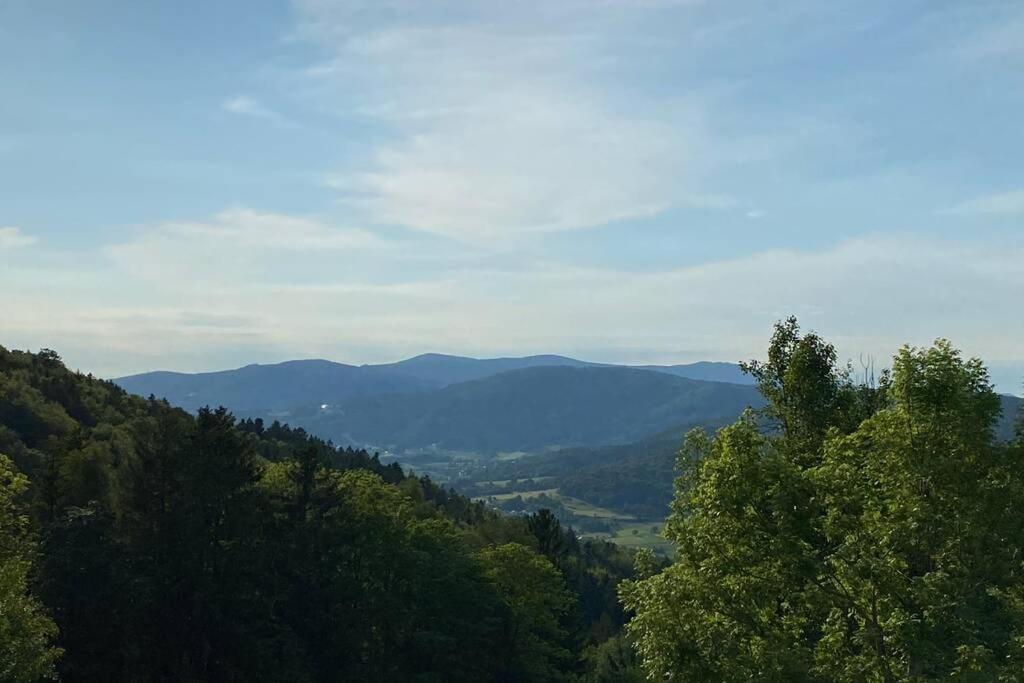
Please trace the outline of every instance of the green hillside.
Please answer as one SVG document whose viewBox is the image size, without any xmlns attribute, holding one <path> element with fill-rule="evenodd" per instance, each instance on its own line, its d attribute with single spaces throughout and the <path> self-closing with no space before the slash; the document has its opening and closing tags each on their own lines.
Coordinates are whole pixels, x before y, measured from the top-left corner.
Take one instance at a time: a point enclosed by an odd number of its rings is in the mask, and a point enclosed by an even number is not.
<svg viewBox="0 0 1024 683">
<path fill-rule="evenodd" d="M 311 431 L 340 442 L 380 446 L 395 450 L 425 448 L 488 453 L 542 450 L 560 446 L 593 445 L 631 442 L 677 425 L 732 419 L 748 406 L 761 404 L 754 387 L 694 380 L 643 370 L 602 367 L 541 367 L 505 372 L 485 379 L 453 385 L 432 393 L 378 396 L 342 403 L 331 408 L 291 414 L 290 419 Z"/>
<path fill-rule="evenodd" d="M 625 616 L 616 598 L 616 584 L 632 574 L 632 556 L 612 543 L 581 541 L 547 513 L 509 519 L 360 450 L 339 449 L 300 430 L 256 420 L 237 421 L 223 409 L 188 413 L 160 401 L 134 397 L 112 383 L 68 371 L 54 352 L 32 354 L 0 349 L 0 614 L 0 679 L 34 681 L 56 674 L 67 680 L 465 680 L 568 680 L 586 674 L 594 664 L 589 647 L 616 638 Z"/>
</svg>

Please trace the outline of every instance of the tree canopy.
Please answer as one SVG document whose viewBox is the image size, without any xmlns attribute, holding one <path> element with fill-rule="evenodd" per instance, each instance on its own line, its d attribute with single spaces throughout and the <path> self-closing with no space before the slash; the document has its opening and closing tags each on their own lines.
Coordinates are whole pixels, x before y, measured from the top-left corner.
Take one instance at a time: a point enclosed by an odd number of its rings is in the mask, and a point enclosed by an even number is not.
<svg viewBox="0 0 1024 683">
<path fill-rule="evenodd" d="M 532 518 L 504 517 L 480 504 L 361 450 L 337 447 L 284 424 L 236 419 L 224 409 L 202 408 L 192 415 L 154 398 L 133 397 L 110 383 L 68 371 L 54 352 L 31 354 L 0 349 L 0 453 L 0 508 L 0 680 L 33 681 L 57 676 L 70 680 L 189 680 L 386 681 L 587 680 L 592 663 L 586 652 L 617 634 L 626 617 L 616 597 L 617 582 L 632 573 L 631 554 L 607 542 L 583 542 L 547 514 Z"/>
<path fill-rule="evenodd" d="M 698 431 L 689 435 L 681 461 L 698 463 L 679 478 L 666 534 L 677 546 L 674 563 L 662 572 L 622 585 L 623 602 L 636 614 L 627 628 L 650 677 L 667 680 L 818 680 L 822 681 L 1017 680 L 1024 667 L 1024 570 L 1020 553 L 1024 535 L 1019 503 L 1024 493 L 1024 445 L 997 441 L 992 433 L 1001 405 L 979 360 L 966 360 L 945 340 L 925 349 L 902 348 L 877 386 L 853 384 L 848 371 L 837 366 L 833 347 L 789 321 L 777 325 L 766 362 L 748 364 L 769 403 L 761 414 L 750 412 L 712 437 Z"/>
</svg>

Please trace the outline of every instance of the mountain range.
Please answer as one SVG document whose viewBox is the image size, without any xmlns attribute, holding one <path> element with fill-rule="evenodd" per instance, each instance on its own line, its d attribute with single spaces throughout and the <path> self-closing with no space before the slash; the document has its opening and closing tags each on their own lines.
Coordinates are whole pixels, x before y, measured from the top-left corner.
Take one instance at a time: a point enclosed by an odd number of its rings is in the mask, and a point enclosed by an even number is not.
<svg viewBox="0 0 1024 683">
<path fill-rule="evenodd" d="M 760 405 L 760 396 L 752 386 L 694 380 L 663 373 L 629 368 L 552 366 L 505 371 L 485 378 L 453 384 L 432 392 L 368 396 L 319 407 L 312 411 L 292 410 L 287 420 L 339 443 L 370 444 L 396 450 L 424 448 L 481 453 L 540 451 L 558 447 L 630 442 L 674 426 L 735 418 L 747 405 Z"/>
<path fill-rule="evenodd" d="M 732 420 L 746 407 L 762 405 L 762 398 L 736 364 L 707 362 L 684 365 L 615 366 L 554 355 L 485 359 L 426 353 L 397 363 L 356 366 L 322 360 L 299 360 L 269 365 L 250 365 L 233 370 L 197 374 L 153 372 L 114 380 L 129 392 L 166 398 L 170 403 L 193 411 L 205 405 L 224 405 L 240 416 L 283 421 L 344 445 L 367 446 L 402 454 L 433 452 L 469 452 L 482 455 L 513 452 L 539 453 L 573 447 L 592 447 L 639 442 L 657 434 L 696 425 L 716 426 Z M 1019 399 L 1004 397 L 1007 416 L 1015 415 Z M 1001 436 L 1010 433 L 1010 419 L 1005 417 L 999 428 Z"/>
<path fill-rule="evenodd" d="M 385 394 L 425 392 L 468 381 L 483 379 L 503 372 L 540 367 L 630 367 L 584 361 L 557 355 L 538 355 L 515 358 L 480 359 L 433 353 L 428 353 L 394 363 L 358 366 L 324 360 L 296 360 L 273 364 L 254 364 L 236 369 L 206 373 L 150 372 L 118 378 L 113 381 L 132 393 L 162 397 L 173 404 L 193 411 L 203 406 L 221 404 L 241 412 L 288 410 L 302 404 L 333 404 L 349 398 Z M 752 383 L 736 364 L 719 362 L 698 362 L 690 364 L 661 366 L 647 365 L 636 368 L 692 379 L 740 384 Z"/>
<path fill-rule="evenodd" d="M 283 420 L 335 441 L 398 450 L 423 448 L 488 453 L 629 442 L 677 425 L 728 419 L 761 400 L 748 379 L 735 364 L 704 362 L 685 365 L 632 367 L 593 363 L 556 355 L 485 359 L 428 354 L 389 364 L 355 366 L 321 360 L 302 360 L 270 365 L 250 365 L 234 370 L 197 374 L 153 372 L 114 380 L 129 392 L 166 398 L 171 403 L 193 411 L 205 405 L 223 405 L 244 416 Z"/>
</svg>

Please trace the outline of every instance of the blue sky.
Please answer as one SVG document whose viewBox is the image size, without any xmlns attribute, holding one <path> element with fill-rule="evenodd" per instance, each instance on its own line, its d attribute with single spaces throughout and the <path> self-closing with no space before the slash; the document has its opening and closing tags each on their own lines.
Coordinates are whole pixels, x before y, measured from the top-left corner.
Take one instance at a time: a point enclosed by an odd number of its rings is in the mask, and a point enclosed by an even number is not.
<svg viewBox="0 0 1024 683">
<path fill-rule="evenodd" d="M 555 0 L 519 3 L 340 0 L 174 2 L 8 0 L 0 7 L 0 343 L 13 347 L 56 347 L 72 365 L 106 376 L 157 368 L 199 370 L 310 356 L 353 362 L 386 361 L 425 351 L 489 355 L 553 352 L 612 362 L 675 362 L 752 357 L 762 351 L 773 321 L 790 313 L 836 342 L 844 356 L 886 358 L 902 343 L 921 345 L 941 336 L 989 362 L 1001 390 L 1020 393 L 1024 375 L 1024 125 L 1024 5 L 1018 2 L 712 2 L 664 0 Z"/>
</svg>

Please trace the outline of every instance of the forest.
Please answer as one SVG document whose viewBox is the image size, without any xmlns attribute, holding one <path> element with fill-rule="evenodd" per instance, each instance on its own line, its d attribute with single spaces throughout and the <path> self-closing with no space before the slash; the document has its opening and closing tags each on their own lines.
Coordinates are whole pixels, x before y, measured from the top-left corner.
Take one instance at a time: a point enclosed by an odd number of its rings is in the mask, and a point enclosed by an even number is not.
<svg viewBox="0 0 1024 683">
<path fill-rule="evenodd" d="M 582 542 L 548 513 L 508 518 L 360 450 L 337 448 L 300 430 L 254 420 L 237 421 L 224 410 L 201 409 L 195 416 L 155 399 L 132 396 L 113 384 L 66 370 L 56 352 L 27 353 L 3 350 L 0 354 L 0 665 L 0 680 L 115 680 L 428 681 L 617 680 L 633 664 L 619 637 L 624 618 L 615 587 L 633 572 L 631 554 L 608 542 Z"/>
<path fill-rule="evenodd" d="M 992 388 L 985 367 L 942 340 L 927 348 L 902 348 L 879 376 L 858 376 L 838 361 L 835 347 L 790 319 L 776 324 L 765 360 L 743 364 L 765 401 L 718 430 L 692 429 L 675 458 L 676 476 L 664 535 L 675 545 L 671 560 L 580 537 L 546 509 L 507 516 L 361 449 L 337 447 L 302 430 L 205 407 L 193 414 L 66 368 L 56 352 L 0 352 L 0 680 L 538 681 L 836 681 L 1019 680 L 1024 667 L 1024 523 L 1024 422 L 1011 433 L 998 429 L 1005 404 Z"/>
</svg>

